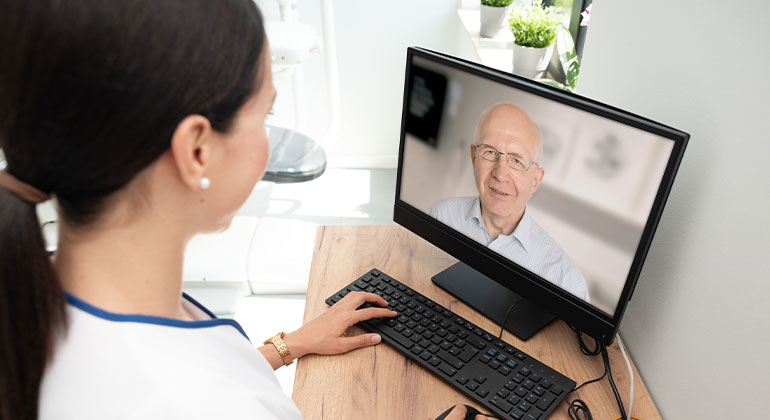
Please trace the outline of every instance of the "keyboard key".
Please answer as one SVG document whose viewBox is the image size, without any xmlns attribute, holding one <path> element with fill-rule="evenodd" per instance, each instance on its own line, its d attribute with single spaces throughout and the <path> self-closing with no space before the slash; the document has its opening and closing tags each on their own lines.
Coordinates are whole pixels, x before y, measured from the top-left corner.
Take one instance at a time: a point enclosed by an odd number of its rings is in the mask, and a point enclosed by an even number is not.
<svg viewBox="0 0 770 420">
<path fill-rule="evenodd" d="M 512 391 L 516 389 L 517 385 L 512 381 L 508 381 L 504 386 L 509 390 Z"/>
<path fill-rule="evenodd" d="M 520 374 L 517 373 L 512 379 L 517 383 L 519 383 L 519 384 L 524 381 L 525 377 Z"/>
<path fill-rule="evenodd" d="M 538 420 L 540 417 L 541 412 L 540 414 L 537 410 L 533 410 L 525 415 L 524 420 Z"/>
<path fill-rule="evenodd" d="M 535 386 L 535 383 L 528 379 L 527 380 L 526 379 L 522 385 L 522 386 L 527 389 L 530 390 Z"/>
<path fill-rule="evenodd" d="M 434 356 L 429 360 L 429 363 L 433 366 L 438 366 L 441 362 L 441 361 L 438 357 Z"/>
<path fill-rule="evenodd" d="M 488 342 L 492 342 L 494 339 L 491 335 L 487 334 L 486 334 L 482 337 Z"/>
<path fill-rule="evenodd" d="M 549 379 L 544 379 L 540 382 L 540 386 L 541 386 L 546 389 L 551 388 L 549 387 L 553 384 L 552 383 Z"/>
<path fill-rule="evenodd" d="M 478 387 L 480 388 L 476 391 L 476 394 L 482 397 L 485 397 L 487 394 L 488 396 L 489 391 L 482 387 Z"/>
<path fill-rule="evenodd" d="M 551 394 L 546 394 L 546 395 L 539 399 L 536 405 L 540 410 L 546 411 L 549 407 L 554 401 L 556 397 Z"/>
<path fill-rule="evenodd" d="M 553 393 L 558 396 L 559 395 L 563 392 L 562 388 L 561 388 L 557 386 L 554 386 L 549 390 Z"/>
<path fill-rule="evenodd" d="M 517 407 L 524 412 L 526 412 L 532 407 L 531 404 L 527 403 L 526 401 L 522 401 Z"/>
<path fill-rule="evenodd" d="M 443 321 L 439 323 L 439 324 L 441 328 L 448 329 L 450 325 L 450 323 L 446 320 Z"/>
<path fill-rule="evenodd" d="M 448 350 L 449 352 L 449 353 L 456 357 L 457 356 L 461 353 L 461 350 L 458 348 L 453 346 Z"/>
<path fill-rule="evenodd" d="M 515 406 L 509 414 L 512 418 L 516 420 L 520 420 L 524 419 L 525 413 L 518 409 Z"/>
<path fill-rule="evenodd" d="M 520 386 L 513 392 L 520 397 L 525 397 L 527 394 L 528 396 L 528 390 Z"/>
<path fill-rule="evenodd" d="M 416 343 L 418 343 L 421 339 L 421 337 L 419 335 L 415 334 L 411 336 L 410 339 L 411 340 Z"/>
<path fill-rule="evenodd" d="M 420 355 L 420 358 L 426 361 L 430 359 L 432 357 L 432 353 L 424 349 Z"/>
<path fill-rule="evenodd" d="M 459 376 L 456 379 L 457 382 L 464 385 L 468 380 L 469 379 L 465 376 L 461 376 L 463 375 Z"/>
<path fill-rule="evenodd" d="M 522 353 L 518 352 L 516 352 L 515 355 L 516 358 L 520 360 L 524 360 L 525 358 L 525 357 Z"/>
<path fill-rule="evenodd" d="M 463 348 L 466 344 L 466 342 L 460 338 L 459 338 L 454 341 L 454 345 L 459 348 Z"/>
<path fill-rule="evenodd" d="M 443 350 L 447 350 L 452 347 L 451 343 L 449 341 L 443 340 L 439 345 Z"/>
<path fill-rule="evenodd" d="M 459 359 L 466 363 L 468 363 L 478 352 L 479 351 L 474 348 L 470 347 L 466 347 L 466 348 L 462 350 L 460 354 L 458 356 Z"/>
<path fill-rule="evenodd" d="M 428 349 L 429 352 L 433 354 L 437 353 L 440 349 L 437 345 L 431 345 Z"/>
<path fill-rule="evenodd" d="M 476 390 L 477 389 L 479 385 L 477 383 L 473 382 L 469 382 L 466 386 L 466 388 L 472 391 Z"/>
<path fill-rule="evenodd" d="M 439 336 L 435 336 L 431 338 L 431 342 L 435 344 L 435 345 L 439 345 L 442 341 L 445 341 Z"/>
<path fill-rule="evenodd" d="M 506 362 L 506 366 L 511 369 L 514 369 L 517 365 L 516 361 L 510 360 Z"/>
<path fill-rule="evenodd" d="M 424 351 L 424 349 L 418 345 L 416 345 L 410 350 L 413 354 L 418 355 Z"/>
<path fill-rule="evenodd" d="M 495 357 L 497 355 L 497 351 L 493 349 L 489 349 L 488 351 L 487 349 L 487 354 L 491 357 Z"/>
<path fill-rule="evenodd" d="M 487 378 L 484 376 L 478 376 L 473 379 L 480 384 L 483 384 L 486 380 Z"/>
<path fill-rule="evenodd" d="M 438 367 L 440 371 L 441 371 L 447 375 L 447 376 L 452 377 L 456 372 L 456 370 L 448 364 L 443 362 L 438 366 Z"/>
<path fill-rule="evenodd" d="M 461 339 L 466 339 L 468 336 L 469 335 L 468 332 L 460 330 L 457 334 Z"/>
<path fill-rule="evenodd" d="M 520 370 L 520 373 L 524 376 L 528 376 L 531 372 L 531 370 L 530 369 L 526 367 L 522 367 Z"/>
<path fill-rule="evenodd" d="M 478 360 L 485 364 L 489 363 L 492 359 L 488 356 L 486 355 L 482 355 Z"/>
<path fill-rule="evenodd" d="M 384 329 L 380 331 L 387 337 L 391 339 L 396 342 L 407 350 L 409 350 L 414 344 L 412 341 L 405 337 L 400 334 L 396 333 L 392 330 Z"/>
<path fill-rule="evenodd" d="M 504 388 L 502 389 L 500 389 L 497 393 L 497 395 L 503 398 L 507 398 L 510 394 L 510 391 L 509 391 Z"/>
<path fill-rule="evenodd" d="M 375 269 L 374 269 L 371 272 L 370 271 L 371 275 L 375 277 L 379 277 L 381 273 L 379 273 L 381 272 Z"/>
<path fill-rule="evenodd" d="M 515 395 L 515 394 L 513 395 L 512 395 L 506 400 L 510 403 L 515 406 L 519 404 L 521 402 L 521 398 Z"/>
<path fill-rule="evenodd" d="M 452 356 L 451 354 L 444 350 L 440 350 L 436 355 L 438 357 L 443 360 L 456 369 L 461 369 L 463 365 L 463 363 L 459 361 L 456 357 Z"/>
<path fill-rule="evenodd" d="M 507 357 L 501 354 L 499 354 L 496 358 L 496 360 L 500 362 L 500 363 L 504 363 L 507 359 Z"/>
<path fill-rule="evenodd" d="M 491 369 L 496 370 L 501 366 L 501 364 L 495 360 L 492 360 L 488 365 Z"/>
<path fill-rule="evenodd" d="M 531 393 L 524 399 L 531 404 L 535 404 L 539 401 L 539 397 L 536 395 Z"/>
<path fill-rule="evenodd" d="M 495 343 L 496 346 L 501 349 L 504 349 L 506 345 L 505 344 L 504 342 L 498 341 L 499 342 Z"/>
<path fill-rule="evenodd" d="M 452 314 L 447 310 L 443 310 L 442 313 L 443 316 L 447 318 L 451 318 Z"/>
<path fill-rule="evenodd" d="M 533 391 L 537 395 L 542 397 L 545 394 L 546 390 L 546 389 L 541 386 L 537 385 Z"/>
<path fill-rule="evenodd" d="M 486 343 L 477 339 L 472 339 L 468 340 L 468 343 L 481 350 L 485 348 L 486 347 Z"/>
<path fill-rule="evenodd" d="M 411 336 L 414 332 L 411 329 L 407 328 L 401 332 L 403 336 L 407 337 L 407 338 Z"/>
<path fill-rule="evenodd" d="M 505 413 L 507 413 L 514 407 L 503 399 L 497 396 L 494 396 L 490 401 L 492 404 L 501 410 Z"/>
<path fill-rule="evenodd" d="M 537 374 L 536 372 L 531 375 L 530 374 L 530 379 L 534 382 L 536 383 L 540 381 L 542 378 L 542 377 L 538 372 Z"/>
<path fill-rule="evenodd" d="M 505 348 L 505 351 L 510 354 L 514 354 L 515 350 L 513 347 L 508 346 L 508 347 Z"/>
<path fill-rule="evenodd" d="M 418 343 L 420 347 L 426 348 L 430 346 L 431 344 L 431 342 L 429 340 L 425 339 L 420 339 L 422 340 Z"/>
<path fill-rule="evenodd" d="M 506 376 L 510 374 L 511 370 L 505 366 L 498 368 L 498 371 L 501 375 Z"/>
</svg>

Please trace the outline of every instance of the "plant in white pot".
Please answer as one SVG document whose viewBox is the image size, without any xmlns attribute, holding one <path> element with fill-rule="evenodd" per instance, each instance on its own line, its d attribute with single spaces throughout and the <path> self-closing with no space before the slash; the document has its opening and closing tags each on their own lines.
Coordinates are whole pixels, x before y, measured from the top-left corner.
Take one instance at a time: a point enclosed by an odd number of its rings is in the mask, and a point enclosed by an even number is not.
<svg viewBox="0 0 770 420">
<path fill-rule="evenodd" d="M 480 0 L 480 36 L 485 37 L 495 37 L 505 25 L 505 17 L 508 15 L 509 7 L 512 4 L 513 0 Z"/>
<path fill-rule="evenodd" d="M 543 7 L 542 0 L 534 0 L 530 6 L 515 9 L 510 13 L 509 26 L 514 37 L 513 60 L 513 73 L 522 76 L 537 80 L 544 74 L 552 55 L 555 42 L 561 26 L 562 17 L 559 9 L 552 6 Z"/>
</svg>

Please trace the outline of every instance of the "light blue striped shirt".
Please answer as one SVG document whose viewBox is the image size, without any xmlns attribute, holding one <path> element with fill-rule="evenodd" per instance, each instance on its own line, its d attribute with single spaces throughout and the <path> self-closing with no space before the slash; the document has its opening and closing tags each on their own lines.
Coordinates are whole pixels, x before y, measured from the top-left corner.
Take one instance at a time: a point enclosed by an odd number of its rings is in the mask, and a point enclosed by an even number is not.
<svg viewBox="0 0 770 420">
<path fill-rule="evenodd" d="M 479 197 L 462 197 L 442 200 L 429 209 L 429 214 L 443 223 L 505 257 L 590 303 L 586 283 L 581 273 L 569 257 L 554 240 L 530 216 L 527 208 L 512 235 L 499 235 L 494 241 L 482 221 Z"/>
</svg>

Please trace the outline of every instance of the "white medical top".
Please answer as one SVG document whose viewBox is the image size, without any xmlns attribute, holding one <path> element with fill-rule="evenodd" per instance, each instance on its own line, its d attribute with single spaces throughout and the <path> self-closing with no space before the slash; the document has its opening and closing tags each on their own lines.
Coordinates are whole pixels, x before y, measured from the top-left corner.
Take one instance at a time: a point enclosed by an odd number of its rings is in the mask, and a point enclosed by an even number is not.
<svg viewBox="0 0 770 420">
<path fill-rule="evenodd" d="M 590 302 L 586 282 L 578 268 L 550 235 L 532 219 L 527 208 L 517 226 L 510 235 L 500 235 L 493 240 L 481 218 L 480 201 L 478 197 L 461 197 L 442 200 L 429 209 L 429 214 L 443 223 L 538 275 L 587 302 Z"/>
<path fill-rule="evenodd" d="M 239 324 L 232 319 L 218 319 L 207 309 L 185 294 L 183 303 L 197 321 L 185 321 L 151 316 L 115 314 L 100 309 L 68 294 L 68 332 L 56 341 L 53 361 L 46 368 L 40 390 L 39 420 L 144 419 L 302 419 L 301 414 L 291 399 L 283 393 L 270 365 L 250 341 Z"/>
</svg>

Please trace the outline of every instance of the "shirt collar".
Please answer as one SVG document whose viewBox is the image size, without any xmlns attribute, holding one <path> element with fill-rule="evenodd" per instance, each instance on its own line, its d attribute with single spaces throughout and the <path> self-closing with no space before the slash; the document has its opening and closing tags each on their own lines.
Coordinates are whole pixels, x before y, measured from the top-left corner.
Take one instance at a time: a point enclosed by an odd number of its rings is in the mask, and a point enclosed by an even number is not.
<svg viewBox="0 0 770 420">
<path fill-rule="evenodd" d="M 529 213 L 528 207 L 525 207 L 524 213 L 516 228 L 511 235 L 500 235 L 500 237 L 508 238 L 512 237 L 518 240 L 521 244 L 524 250 L 528 252 L 531 244 L 531 219 Z M 486 229 L 481 218 L 480 200 L 477 196 L 465 216 L 465 221 L 468 222 L 474 219 L 486 232 Z"/>
</svg>

